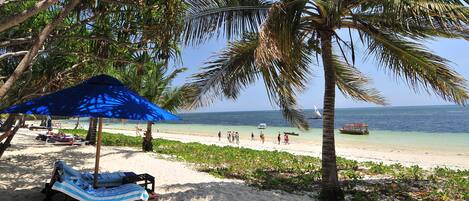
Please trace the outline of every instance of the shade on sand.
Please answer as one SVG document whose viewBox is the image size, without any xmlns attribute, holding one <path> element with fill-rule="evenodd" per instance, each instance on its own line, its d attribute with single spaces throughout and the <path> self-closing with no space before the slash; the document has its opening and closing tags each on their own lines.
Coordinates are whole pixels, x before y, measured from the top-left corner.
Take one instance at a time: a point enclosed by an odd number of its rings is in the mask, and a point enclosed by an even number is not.
<svg viewBox="0 0 469 201">
<path fill-rule="evenodd" d="M 119 80 L 107 75 L 99 75 L 89 79 L 78 85 L 55 92 L 11 107 L 0 111 L 0 113 L 14 113 L 61 116 L 76 117 L 99 117 L 98 136 L 96 149 L 96 156 L 94 185 L 96 180 L 99 169 L 99 163 L 102 129 L 102 118 L 113 118 L 152 121 L 169 120 L 179 120 L 179 117 L 159 107 L 126 87 Z"/>
</svg>

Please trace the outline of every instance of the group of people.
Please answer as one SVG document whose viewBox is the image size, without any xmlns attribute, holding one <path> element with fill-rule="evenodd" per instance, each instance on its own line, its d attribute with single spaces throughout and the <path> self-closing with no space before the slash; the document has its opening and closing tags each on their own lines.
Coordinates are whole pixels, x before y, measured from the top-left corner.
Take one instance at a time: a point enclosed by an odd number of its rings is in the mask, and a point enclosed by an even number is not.
<svg viewBox="0 0 469 201">
<path fill-rule="evenodd" d="M 227 139 L 229 143 L 235 143 L 239 145 L 240 139 L 239 133 L 234 131 L 228 131 L 227 135 Z M 219 141 L 221 141 L 221 137 L 222 137 L 221 131 L 219 131 L 218 134 Z"/>
<path fill-rule="evenodd" d="M 287 144 L 285 145 L 289 144 L 289 135 L 285 133 L 284 136 L 284 144 Z M 281 134 L 279 131 L 277 139 L 278 140 L 278 144 L 281 144 Z"/>
<path fill-rule="evenodd" d="M 240 140 L 240 136 L 238 132 L 234 131 L 228 131 L 227 134 L 227 139 L 229 143 L 234 143 L 239 145 Z M 284 134 L 283 139 L 283 143 L 287 145 L 288 143 L 289 145 L 289 138 L 288 134 Z M 265 142 L 265 136 L 263 132 L 261 131 L 259 136 L 262 143 L 264 144 Z M 282 138 L 280 131 L 277 138 L 278 142 L 278 144 L 281 144 Z M 219 141 L 221 141 L 222 136 L 222 132 L 220 131 L 219 130 L 218 135 Z M 253 141 L 255 140 L 255 136 L 253 132 L 251 134 L 251 141 Z"/>
</svg>

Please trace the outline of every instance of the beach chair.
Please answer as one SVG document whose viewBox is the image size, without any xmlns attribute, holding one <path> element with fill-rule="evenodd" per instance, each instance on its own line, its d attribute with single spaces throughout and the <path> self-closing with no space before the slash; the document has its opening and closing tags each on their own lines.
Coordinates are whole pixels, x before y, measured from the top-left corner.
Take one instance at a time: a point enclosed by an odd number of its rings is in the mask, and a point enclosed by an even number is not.
<svg viewBox="0 0 469 201">
<path fill-rule="evenodd" d="M 104 173 L 98 175 L 98 188 L 93 188 L 93 174 L 89 173 L 81 173 L 67 165 L 62 161 L 55 162 L 54 171 L 50 183 L 47 183 L 43 191 L 46 195 L 45 201 L 50 201 L 56 195 L 60 193 L 74 199 L 82 201 L 138 201 L 136 200 L 146 201 L 150 199 L 155 200 L 158 198 L 154 192 L 154 178 L 150 176 L 153 180 L 145 180 L 145 186 L 138 185 L 137 182 L 140 181 L 142 175 L 138 175 L 132 172 L 126 172 Z M 147 183 L 152 184 L 152 189 L 147 188 Z"/>
</svg>

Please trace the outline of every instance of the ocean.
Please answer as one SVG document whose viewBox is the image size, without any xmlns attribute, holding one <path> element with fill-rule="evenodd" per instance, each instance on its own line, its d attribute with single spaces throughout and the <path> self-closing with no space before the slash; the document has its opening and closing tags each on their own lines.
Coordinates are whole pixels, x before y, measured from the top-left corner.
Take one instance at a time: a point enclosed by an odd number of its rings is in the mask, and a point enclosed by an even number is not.
<svg viewBox="0 0 469 201">
<path fill-rule="evenodd" d="M 417 106 L 395 107 L 351 108 L 336 108 L 335 127 L 340 128 L 344 123 L 363 122 L 369 124 L 370 134 L 361 136 L 339 134 L 336 130 L 337 143 L 355 143 L 360 146 L 368 144 L 377 144 L 385 146 L 413 147 L 446 150 L 469 150 L 469 107 L 465 107 L 449 105 L 450 106 Z M 276 135 L 287 131 L 299 133 L 299 137 L 292 137 L 292 141 L 308 141 L 320 143 L 322 139 L 322 119 L 309 119 L 310 129 L 306 131 L 296 129 L 283 119 L 280 111 L 247 111 L 244 112 L 185 113 L 178 115 L 184 120 L 176 122 L 158 122 L 152 127 L 156 131 L 172 133 L 191 134 L 214 136 L 220 131 L 224 134 L 228 131 L 238 131 L 242 138 L 248 139 L 252 132 L 258 137 L 261 130 L 257 129 L 258 123 L 267 123 L 267 129 L 261 131 L 269 138 L 274 139 Z M 110 120 L 106 120 L 104 128 L 135 130 L 137 123 L 141 129 L 146 127 L 145 122 Z M 304 110 L 308 117 L 313 117 L 313 110 Z M 81 120 L 81 126 L 87 129 L 87 120 Z M 69 120 L 62 123 L 71 125 L 75 121 Z"/>
<path fill-rule="evenodd" d="M 340 108 L 336 109 L 335 124 L 335 128 L 340 128 L 342 124 L 353 122 L 362 122 L 367 123 L 372 130 L 404 131 L 431 132 L 437 133 L 441 132 L 450 133 L 469 133 L 469 107 L 451 106 L 409 106 L 407 107 L 385 107 L 363 108 Z M 179 122 L 166 122 L 177 124 L 199 124 L 222 125 L 256 126 L 260 123 L 265 123 L 269 126 L 282 127 L 286 127 L 291 126 L 283 118 L 280 111 L 248 111 L 244 112 L 228 112 L 206 113 L 197 113 L 179 114 L 183 120 Z M 312 128 L 322 128 L 322 119 L 308 119 Z M 304 110 L 308 118 L 313 116 L 313 110 Z"/>
</svg>

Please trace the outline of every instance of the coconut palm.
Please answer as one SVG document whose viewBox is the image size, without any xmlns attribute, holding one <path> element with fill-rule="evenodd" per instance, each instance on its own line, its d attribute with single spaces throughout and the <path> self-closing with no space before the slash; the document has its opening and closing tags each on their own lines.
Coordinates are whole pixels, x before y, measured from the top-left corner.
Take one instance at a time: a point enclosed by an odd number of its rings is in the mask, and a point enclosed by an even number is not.
<svg viewBox="0 0 469 201">
<path fill-rule="evenodd" d="M 124 84 L 141 95 L 162 108 L 172 112 L 176 112 L 176 110 L 183 106 L 184 102 L 183 96 L 185 90 L 181 87 L 174 87 L 170 85 L 177 75 L 187 70 L 186 68 L 180 68 L 169 71 L 169 70 L 164 63 L 153 62 L 148 60 L 141 67 L 139 71 L 134 70 L 138 67 L 131 65 L 126 68 L 119 76 Z M 153 122 L 147 122 L 147 129 L 144 135 L 142 146 L 143 151 L 152 151 L 152 126 Z M 137 57 L 148 57 L 149 54 L 143 53 Z"/>
<path fill-rule="evenodd" d="M 340 187 L 337 174 L 334 134 L 335 88 L 337 87 L 346 97 L 385 105 L 385 100 L 378 91 L 368 86 L 369 79 L 361 73 L 355 62 L 358 42 L 362 47 L 363 54 L 377 61 L 381 69 L 403 80 L 415 91 L 422 90 L 435 93 L 445 100 L 461 104 L 467 103 L 468 97 L 466 80 L 449 66 L 449 61 L 433 53 L 422 45 L 425 40 L 437 37 L 469 39 L 469 11 L 464 1 L 452 0 L 407 0 L 403 1 L 387 0 L 290 0 L 270 1 L 191 0 L 186 20 L 185 35 L 186 44 L 197 45 L 211 38 L 221 36 L 236 40 L 229 43 L 228 47 L 207 63 L 198 74 L 194 75 L 190 84 L 192 108 L 202 106 L 222 98 L 236 99 L 244 88 L 262 78 L 271 101 L 280 107 L 285 118 L 293 124 L 303 129 L 308 129 L 308 124 L 297 104 L 296 95 L 302 91 L 310 78 L 310 69 L 321 61 L 325 79 L 322 158 L 322 184 L 321 195 L 324 199 L 331 200 L 343 199 L 343 194 Z"/>
</svg>

